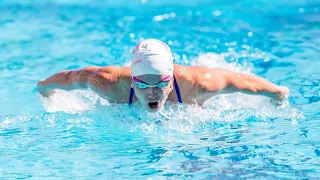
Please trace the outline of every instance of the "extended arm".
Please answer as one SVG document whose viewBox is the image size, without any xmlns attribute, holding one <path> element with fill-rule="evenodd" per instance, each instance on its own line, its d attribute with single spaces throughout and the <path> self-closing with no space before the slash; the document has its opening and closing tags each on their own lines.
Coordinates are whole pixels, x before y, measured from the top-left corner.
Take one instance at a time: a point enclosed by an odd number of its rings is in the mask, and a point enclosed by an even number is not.
<svg viewBox="0 0 320 180">
<path fill-rule="evenodd" d="M 287 98 L 289 94 L 289 88 L 282 86 L 278 86 L 263 78 L 251 75 L 239 73 L 219 68 L 209 69 L 208 72 L 213 76 L 205 79 L 207 79 L 207 81 L 211 81 L 211 83 L 206 82 L 206 89 L 210 91 L 214 91 L 223 94 L 225 94 L 237 92 L 241 92 L 247 94 L 257 95 L 261 95 L 269 97 L 274 100 L 279 101 L 283 100 Z"/>
<path fill-rule="evenodd" d="M 83 89 L 87 88 L 91 85 L 90 84 L 94 85 L 98 85 L 96 81 L 100 80 L 96 78 L 92 78 L 96 75 L 95 74 L 99 68 L 100 67 L 89 67 L 78 70 L 68 70 L 59 72 L 44 80 L 38 82 L 37 86 L 38 88 L 39 93 L 43 95 L 44 96 L 48 96 L 54 92 L 53 90 L 57 89 L 68 90 L 66 91 L 77 89 Z"/>
</svg>

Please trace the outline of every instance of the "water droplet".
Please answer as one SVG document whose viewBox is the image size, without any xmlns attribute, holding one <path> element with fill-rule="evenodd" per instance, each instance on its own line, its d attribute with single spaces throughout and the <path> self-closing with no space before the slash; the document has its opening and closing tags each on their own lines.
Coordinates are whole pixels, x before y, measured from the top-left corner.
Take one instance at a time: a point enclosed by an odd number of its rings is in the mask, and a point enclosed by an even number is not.
<svg viewBox="0 0 320 180">
<path fill-rule="evenodd" d="M 217 11 L 212 12 L 212 15 L 218 17 L 216 16 L 220 16 L 222 14 L 221 11 L 217 10 Z"/>
<path fill-rule="evenodd" d="M 173 12 L 171 12 L 170 15 L 172 18 L 176 17 L 176 14 Z"/>
<path fill-rule="evenodd" d="M 248 36 L 251 37 L 253 36 L 253 33 L 252 32 L 248 32 Z"/>
<path fill-rule="evenodd" d="M 300 13 L 304 13 L 305 11 L 305 9 L 303 8 L 299 8 L 298 11 Z"/>
<path fill-rule="evenodd" d="M 185 61 L 187 58 L 186 54 L 183 54 L 182 57 Z"/>
<path fill-rule="evenodd" d="M 122 28 L 124 25 L 124 23 L 120 21 L 119 22 L 118 20 L 117 25 Z"/>
<path fill-rule="evenodd" d="M 159 16 L 154 16 L 153 21 L 162 21 L 164 19 L 162 15 L 157 15 Z"/>
<path fill-rule="evenodd" d="M 250 49 L 250 46 L 246 45 L 242 45 L 241 47 L 245 49 Z"/>
<path fill-rule="evenodd" d="M 211 74 L 210 73 L 206 73 L 205 76 L 205 78 L 210 78 L 211 76 Z"/>
</svg>

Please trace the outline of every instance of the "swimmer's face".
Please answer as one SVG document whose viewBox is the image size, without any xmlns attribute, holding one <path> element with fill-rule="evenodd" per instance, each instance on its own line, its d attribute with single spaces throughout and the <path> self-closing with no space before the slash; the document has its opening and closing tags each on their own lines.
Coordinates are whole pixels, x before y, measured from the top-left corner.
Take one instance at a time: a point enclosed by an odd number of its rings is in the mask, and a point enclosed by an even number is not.
<svg viewBox="0 0 320 180">
<path fill-rule="evenodd" d="M 132 85 L 135 91 L 135 94 L 138 99 L 141 103 L 148 111 L 153 112 L 158 111 L 165 103 L 167 99 L 170 92 L 172 91 L 173 87 L 173 80 L 172 76 L 164 75 L 156 75 L 149 74 L 145 75 L 142 75 L 134 77 Z"/>
</svg>

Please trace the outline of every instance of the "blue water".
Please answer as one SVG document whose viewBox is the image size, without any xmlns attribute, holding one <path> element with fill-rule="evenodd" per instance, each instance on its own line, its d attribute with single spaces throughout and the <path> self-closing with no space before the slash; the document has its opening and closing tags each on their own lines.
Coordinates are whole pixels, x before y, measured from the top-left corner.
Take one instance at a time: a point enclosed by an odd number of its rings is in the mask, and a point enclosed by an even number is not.
<svg viewBox="0 0 320 180">
<path fill-rule="evenodd" d="M 259 179 L 320 179 L 320 59 L 320 3 L 316 0 L 279 1 L 271 0 L 244 0 L 240 1 L 204 0 L 173 1 L 166 0 L 116 1 L 86 0 L 78 1 L 57 0 L 47 1 L 25 0 L 1 0 L 0 5 L 0 179 L 30 178 L 37 179 L 149 179 L 238 179 L 242 178 Z M 205 65 L 211 67 L 221 67 L 244 73 L 254 74 L 265 78 L 277 84 L 288 86 L 291 90 L 289 101 L 280 107 L 275 107 L 264 97 L 235 94 L 210 98 L 203 108 L 185 105 L 168 104 L 159 113 L 149 114 L 138 106 L 129 110 L 126 105 L 111 105 L 90 91 L 58 92 L 50 98 L 43 98 L 37 93 L 36 86 L 37 81 L 45 78 L 60 70 L 81 68 L 91 65 L 105 66 L 110 65 L 128 66 L 132 50 L 138 42 L 145 38 L 156 38 L 164 41 L 170 45 L 175 59 L 175 63 L 187 65 Z"/>
</svg>

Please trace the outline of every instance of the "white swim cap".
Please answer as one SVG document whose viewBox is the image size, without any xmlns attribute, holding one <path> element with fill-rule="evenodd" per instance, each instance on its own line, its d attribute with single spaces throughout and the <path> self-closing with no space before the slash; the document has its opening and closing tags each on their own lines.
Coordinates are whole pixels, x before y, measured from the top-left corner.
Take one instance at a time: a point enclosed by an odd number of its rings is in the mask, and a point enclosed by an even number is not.
<svg viewBox="0 0 320 180">
<path fill-rule="evenodd" d="M 162 75 L 173 75 L 173 62 L 172 55 L 170 49 L 167 44 L 161 41 L 154 39 L 146 39 L 139 43 L 133 52 L 133 56 L 131 62 L 131 70 L 132 76 L 138 76 L 147 74 Z"/>
</svg>

